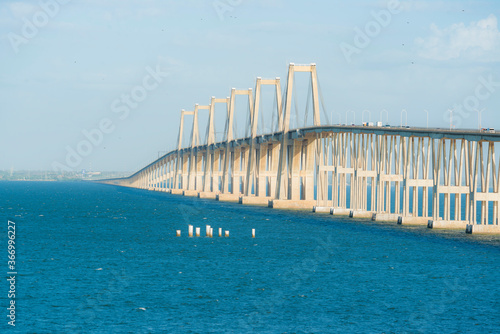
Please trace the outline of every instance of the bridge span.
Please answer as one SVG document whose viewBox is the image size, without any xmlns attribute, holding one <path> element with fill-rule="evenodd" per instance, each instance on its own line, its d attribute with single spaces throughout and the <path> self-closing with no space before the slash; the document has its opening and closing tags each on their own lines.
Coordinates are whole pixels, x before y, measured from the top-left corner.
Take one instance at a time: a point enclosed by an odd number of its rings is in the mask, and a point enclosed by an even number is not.
<svg viewBox="0 0 500 334">
<path fill-rule="evenodd" d="M 290 64 L 286 86 L 282 97 L 280 79 L 257 79 L 255 89 L 238 90 L 233 88 L 229 98 L 211 98 L 209 105 L 195 105 L 193 112 L 182 110 L 177 148 L 126 178 L 99 181 L 104 183 L 203 198 L 237 202 L 241 204 L 265 205 L 274 208 L 304 209 L 339 215 L 408 224 L 424 225 L 430 228 L 464 229 L 469 233 L 499 233 L 500 169 L 496 162 L 495 143 L 500 142 L 500 133 L 471 130 L 455 130 L 380 126 L 322 125 L 320 111 L 321 92 L 318 88 L 316 64 L 300 65 Z M 310 97 L 312 101 L 312 126 L 291 129 L 291 118 L 295 72 L 307 72 L 310 76 Z M 259 115 L 262 85 L 274 86 L 276 107 L 273 111 L 277 120 L 275 130 L 270 133 L 258 133 L 263 119 Z M 234 132 L 236 95 L 248 96 L 249 130 L 244 138 L 235 138 Z M 226 108 L 224 138 L 216 142 L 215 123 L 215 104 L 224 104 Z M 200 110 L 209 111 L 205 140 L 200 140 L 198 117 Z M 182 146 L 185 116 L 193 116 L 190 145 Z"/>
</svg>

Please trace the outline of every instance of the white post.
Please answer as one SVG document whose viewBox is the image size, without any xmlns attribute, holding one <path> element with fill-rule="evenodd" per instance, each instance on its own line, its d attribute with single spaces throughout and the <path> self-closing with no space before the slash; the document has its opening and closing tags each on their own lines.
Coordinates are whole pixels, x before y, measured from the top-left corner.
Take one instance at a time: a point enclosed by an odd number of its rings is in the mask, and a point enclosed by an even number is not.
<svg viewBox="0 0 500 334">
<path fill-rule="evenodd" d="M 405 123 L 405 127 L 407 124 L 407 113 L 406 109 L 402 109 L 401 114 L 401 128 L 403 125 L 402 121 L 403 111 L 405 114 L 405 118 L 406 116 Z"/>
<path fill-rule="evenodd" d="M 222 228 L 219 228 L 219 237 L 222 237 Z"/>
<path fill-rule="evenodd" d="M 225 233 L 225 237 L 229 237 L 229 231 L 226 230 Z"/>
<path fill-rule="evenodd" d="M 176 232 L 176 236 L 179 237 L 181 236 L 181 230 L 177 230 Z"/>
<path fill-rule="evenodd" d="M 478 130 L 482 129 L 481 128 L 481 113 L 486 109 L 484 108 L 480 110 L 475 109 L 475 110 L 478 114 Z"/>
<path fill-rule="evenodd" d="M 252 229 L 252 238 L 255 238 L 255 229 Z"/>
<path fill-rule="evenodd" d="M 193 237 L 193 226 L 191 225 L 189 225 L 189 237 Z"/>
<path fill-rule="evenodd" d="M 200 237 L 200 228 L 198 227 L 196 227 L 196 237 Z"/>
</svg>

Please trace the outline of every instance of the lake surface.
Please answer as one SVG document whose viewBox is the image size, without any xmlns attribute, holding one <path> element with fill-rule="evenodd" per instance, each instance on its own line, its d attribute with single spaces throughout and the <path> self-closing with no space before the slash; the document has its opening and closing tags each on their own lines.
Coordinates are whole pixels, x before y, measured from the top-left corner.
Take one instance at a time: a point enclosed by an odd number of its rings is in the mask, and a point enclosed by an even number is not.
<svg viewBox="0 0 500 334">
<path fill-rule="evenodd" d="M 7 279 L 7 225 L 9 219 L 16 223 L 16 327 L 7 325 L 9 283 L 3 280 L 0 302 L 4 311 L 0 332 L 39 333 L 494 333 L 500 332 L 500 237 L 467 235 L 462 231 L 438 231 L 420 227 L 405 227 L 390 223 L 374 223 L 305 212 L 285 211 L 219 202 L 83 182 L 0 182 L 0 210 L 4 228 L 0 240 L 3 274 Z M 187 237 L 189 224 L 201 228 L 202 238 Z M 231 231 L 229 238 L 218 238 L 218 227 Z M 205 237 L 206 224 L 214 227 L 214 238 Z M 256 238 L 251 237 L 251 229 L 256 229 Z M 182 237 L 176 237 L 176 230 L 182 230 Z"/>
</svg>

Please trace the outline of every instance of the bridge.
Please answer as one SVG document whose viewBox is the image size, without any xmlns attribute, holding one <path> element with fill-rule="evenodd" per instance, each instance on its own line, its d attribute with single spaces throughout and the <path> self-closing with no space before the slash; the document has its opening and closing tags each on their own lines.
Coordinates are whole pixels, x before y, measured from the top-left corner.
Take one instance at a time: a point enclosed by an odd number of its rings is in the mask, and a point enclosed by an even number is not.
<svg viewBox="0 0 500 334">
<path fill-rule="evenodd" d="M 265 205 L 272 208 L 303 209 L 352 217 L 426 226 L 431 228 L 463 229 L 468 233 L 499 233 L 500 170 L 496 163 L 495 144 L 500 141 L 500 134 L 493 131 L 455 130 L 382 126 L 368 123 L 363 126 L 321 124 L 320 92 L 315 64 L 297 65 L 289 64 L 286 86 L 282 95 L 280 78 L 268 79 L 257 78 L 255 89 L 232 89 L 229 97 L 223 98 L 212 97 L 208 105 L 196 105 L 192 111 L 182 110 L 176 149 L 164 155 L 127 178 L 104 180 L 100 182 L 116 185 L 252 205 Z M 291 120 L 295 75 L 304 71 L 310 79 L 308 98 L 312 100 L 312 125 L 292 128 Z M 272 111 L 275 121 L 273 132 L 263 133 L 263 118 L 259 115 L 263 85 L 273 86 L 275 104 Z M 238 95 L 248 96 L 247 131 L 243 138 L 235 138 L 236 109 Z M 215 122 L 215 109 L 218 104 L 224 105 L 225 126 L 222 140 L 216 141 Z M 201 111 L 208 112 L 208 122 L 204 139 L 200 140 L 199 115 Z M 190 144 L 183 143 L 185 116 L 192 116 Z"/>
</svg>

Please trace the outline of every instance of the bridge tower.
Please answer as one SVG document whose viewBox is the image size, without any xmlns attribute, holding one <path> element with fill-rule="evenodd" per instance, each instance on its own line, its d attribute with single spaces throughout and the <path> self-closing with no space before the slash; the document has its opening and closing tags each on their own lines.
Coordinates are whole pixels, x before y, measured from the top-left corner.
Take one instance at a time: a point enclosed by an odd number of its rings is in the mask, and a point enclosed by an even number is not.
<svg viewBox="0 0 500 334">
<path fill-rule="evenodd" d="M 222 184 L 222 191 L 225 195 L 229 193 L 229 181 L 231 177 L 231 193 L 234 195 L 239 195 L 241 186 L 240 179 L 242 177 L 246 177 L 246 173 L 241 171 L 241 167 L 248 158 L 248 147 L 239 144 L 235 141 L 233 129 L 235 115 L 234 115 L 236 95 L 244 95 L 248 96 L 249 109 L 253 112 L 253 92 L 252 88 L 245 90 L 238 90 L 232 87 L 230 98 L 226 137 L 226 148 L 224 156 L 224 162 Z M 250 112 L 250 120 L 252 123 L 252 112 Z M 245 180 L 243 180 L 243 185 L 245 184 Z"/>
<path fill-rule="evenodd" d="M 251 196 L 252 186 L 254 189 L 254 196 L 267 198 L 268 179 L 270 179 L 271 187 L 272 191 L 270 197 L 274 197 L 273 181 L 276 182 L 277 165 L 275 160 L 276 168 L 273 168 L 272 153 L 278 149 L 277 144 L 270 144 L 263 142 L 257 142 L 257 132 L 259 120 L 259 116 L 261 95 L 261 89 L 263 85 L 271 85 L 275 87 L 276 95 L 276 112 L 278 120 L 278 131 L 282 131 L 283 122 L 282 121 L 282 102 L 280 78 L 270 79 L 263 79 L 258 77 L 256 81 L 255 94 L 255 98 L 253 106 L 250 145 L 249 149 L 248 162 L 246 172 L 246 180 L 244 196 Z"/>
<path fill-rule="evenodd" d="M 299 200 L 314 201 L 314 159 L 316 151 L 316 136 L 302 137 L 299 129 L 292 139 L 290 131 L 290 117 L 295 72 L 309 72 L 311 76 L 313 111 L 313 122 L 314 126 L 321 126 L 319 103 L 316 64 L 304 65 L 296 65 L 292 62 L 289 66 L 287 82 L 286 98 L 284 108 L 283 121 L 278 173 L 276 188 L 276 198 L 279 200 Z"/>
<path fill-rule="evenodd" d="M 202 191 L 207 197 L 209 193 L 218 192 L 219 190 L 219 178 L 221 174 L 220 169 L 220 157 L 224 155 L 224 150 L 216 147 L 215 143 L 216 139 L 215 128 L 215 107 L 217 103 L 222 103 L 226 105 L 226 119 L 229 114 L 229 106 L 230 98 L 218 98 L 212 97 L 209 110 L 208 129 L 206 144 L 204 175 L 204 182 Z"/>
<path fill-rule="evenodd" d="M 177 145 L 177 156 L 174 177 L 174 182 L 172 189 L 182 189 L 187 186 L 188 166 L 188 160 L 186 155 L 181 154 L 182 146 L 183 135 L 184 125 L 184 117 L 188 115 L 195 115 L 195 111 L 185 111 L 184 108 L 181 112 L 181 117 L 178 136 Z M 178 184 L 180 180 L 180 185 Z M 181 180 L 178 179 L 181 178 Z"/>
</svg>

